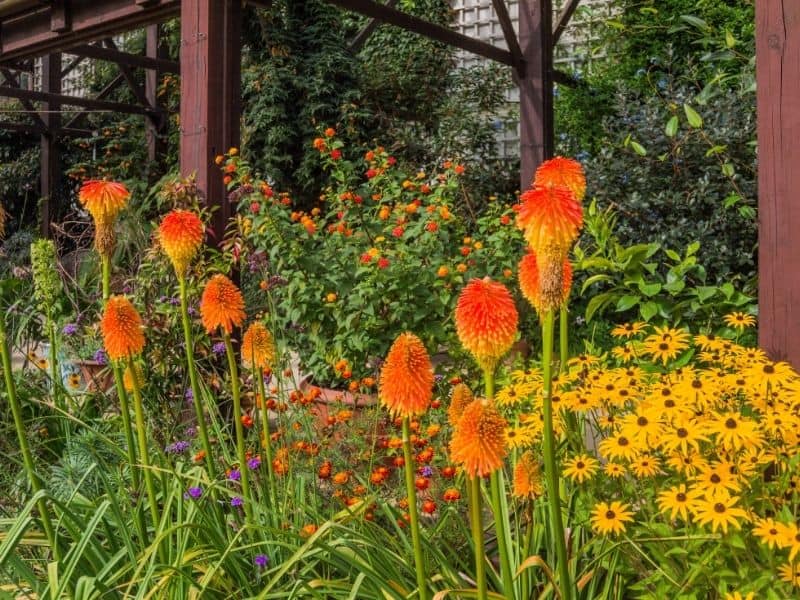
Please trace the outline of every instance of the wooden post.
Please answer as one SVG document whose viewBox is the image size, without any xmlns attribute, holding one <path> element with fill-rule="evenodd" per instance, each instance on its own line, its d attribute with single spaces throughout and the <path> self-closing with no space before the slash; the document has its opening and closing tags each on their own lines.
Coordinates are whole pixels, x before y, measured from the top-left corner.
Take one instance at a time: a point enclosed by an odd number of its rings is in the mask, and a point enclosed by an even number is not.
<svg viewBox="0 0 800 600">
<path fill-rule="evenodd" d="M 519 15 L 519 39 L 523 58 L 525 62 L 523 72 L 517 74 L 520 96 L 520 159 L 521 163 L 520 190 L 524 191 L 530 186 L 536 169 L 539 164 L 553 155 L 554 149 L 553 83 L 552 76 L 553 51 L 552 42 L 552 0 L 520 0 L 518 5 Z"/>
<path fill-rule="evenodd" d="M 156 163 L 161 163 L 166 153 L 166 143 L 164 137 L 167 124 L 165 114 L 160 113 L 156 115 L 149 115 L 146 119 L 146 141 L 148 149 L 148 159 L 151 170 Z M 153 58 L 166 58 L 166 50 L 160 36 L 160 24 L 147 25 L 146 32 L 146 56 Z M 145 94 L 148 104 L 153 108 L 158 107 L 158 98 L 157 94 L 159 81 L 163 71 L 159 69 L 145 69 Z M 150 179 L 154 178 L 152 172 Z"/>
<path fill-rule="evenodd" d="M 789 361 L 796 368 L 800 368 L 800 230 L 800 202 L 796 196 L 800 187 L 800 3 L 796 0 L 757 0 L 756 5 L 756 42 L 757 78 L 759 222 L 759 343 L 773 359 Z"/>
<path fill-rule="evenodd" d="M 238 147 L 240 139 L 241 87 L 241 25 L 242 9 L 240 0 L 186 0 L 181 3 L 181 43 L 180 60 L 181 82 L 180 132 L 180 170 L 183 176 L 196 175 L 198 187 L 209 207 L 216 207 L 212 222 L 216 244 L 221 243 L 226 225 L 235 208 L 230 205 L 219 168 L 214 162 L 216 156 L 225 152 L 231 147 Z"/>
<path fill-rule="evenodd" d="M 40 196 L 41 200 L 40 217 L 41 235 L 49 238 L 51 234 L 50 226 L 52 221 L 58 217 L 57 192 L 57 187 L 61 180 L 61 164 L 58 147 L 58 138 L 61 121 L 59 112 L 60 104 L 56 102 L 43 102 L 42 107 L 42 113 L 41 118 L 46 128 L 40 136 Z M 41 83 L 42 91 L 48 93 L 61 94 L 61 53 L 53 53 L 42 57 Z"/>
</svg>

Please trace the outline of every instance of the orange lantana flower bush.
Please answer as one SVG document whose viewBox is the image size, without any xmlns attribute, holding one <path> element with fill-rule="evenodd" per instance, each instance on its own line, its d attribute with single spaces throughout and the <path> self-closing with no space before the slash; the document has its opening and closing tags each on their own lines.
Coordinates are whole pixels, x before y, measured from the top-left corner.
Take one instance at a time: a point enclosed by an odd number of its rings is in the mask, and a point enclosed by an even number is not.
<svg viewBox="0 0 800 600">
<path fill-rule="evenodd" d="M 217 159 L 238 210 L 218 248 L 207 245 L 207 216 L 188 182 L 166 184 L 160 214 L 152 216 L 150 247 L 134 266 L 112 263 L 106 242 L 95 246 L 102 270 L 90 303 L 67 326 L 51 327 L 52 352 L 18 356 L 0 318 L 4 395 L 15 436 L 4 442 L 12 483 L 0 523 L 0 593 L 11 597 L 128 598 L 285 598 L 432 599 L 793 598 L 800 591 L 800 375 L 748 343 L 757 319 L 747 311 L 734 311 L 717 323 L 628 322 L 605 328 L 590 339 L 575 339 L 568 309 L 578 286 L 592 276 L 570 262 L 581 235 L 586 181 L 580 163 L 562 156 L 539 166 L 534 183 L 508 206 L 491 199 L 482 216 L 470 222 L 456 201 L 462 167 L 449 161 L 437 173 L 407 172 L 381 147 L 352 158 L 334 128 L 325 128 L 313 145 L 336 177 L 316 206 L 301 209 L 254 173 L 235 148 Z M 95 182 L 80 193 L 101 235 L 113 237 L 114 225 L 138 199 L 117 182 Z M 63 343 L 86 329 L 101 340 L 98 383 L 75 390 L 58 375 L 69 362 Z M 34 251 L 37 296 L 29 309 L 54 325 L 61 292 L 54 251 Z"/>
</svg>

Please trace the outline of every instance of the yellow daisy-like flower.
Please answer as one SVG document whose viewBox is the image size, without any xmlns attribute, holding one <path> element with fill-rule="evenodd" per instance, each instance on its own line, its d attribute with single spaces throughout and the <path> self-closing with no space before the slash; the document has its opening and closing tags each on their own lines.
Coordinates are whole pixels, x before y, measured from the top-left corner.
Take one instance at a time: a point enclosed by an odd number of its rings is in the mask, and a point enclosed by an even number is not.
<svg viewBox="0 0 800 600">
<path fill-rule="evenodd" d="M 625 323 L 617 326 L 611 331 L 611 335 L 615 337 L 626 338 L 628 339 L 644 331 L 647 327 L 647 323 L 641 322 L 636 322 L 632 323 Z"/>
<path fill-rule="evenodd" d="M 722 317 L 725 323 L 732 328 L 742 331 L 746 328 L 755 326 L 755 316 L 740 312 L 734 312 Z"/>
<path fill-rule="evenodd" d="M 538 436 L 538 432 L 536 428 L 532 426 L 520 426 L 516 427 L 510 427 L 505 430 L 505 443 L 508 450 L 523 448 L 530 446 L 534 443 Z"/>
<path fill-rule="evenodd" d="M 660 473 L 660 462 L 658 458 L 647 454 L 643 454 L 636 458 L 631 464 L 631 469 L 637 478 L 646 478 L 653 477 Z"/>
<path fill-rule="evenodd" d="M 793 587 L 800 588 L 800 566 L 790 561 L 790 562 L 780 566 L 778 570 L 780 578 L 784 582 L 788 583 Z"/>
<path fill-rule="evenodd" d="M 780 529 L 783 542 L 783 547 L 789 548 L 789 561 L 793 562 L 795 558 L 800 552 L 800 526 L 795 523 L 791 523 L 787 524 L 780 524 Z"/>
<path fill-rule="evenodd" d="M 768 384 L 774 392 L 780 387 L 784 387 L 796 381 L 798 376 L 795 370 L 786 362 L 780 362 L 776 363 L 769 362 L 755 364 L 744 373 L 751 384 L 749 388 L 762 391 Z"/>
<path fill-rule="evenodd" d="M 531 397 L 534 391 L 535 387 L 533 383 L 520 382 L 505 386 L 495 395 L 495 400 L 498 406 L 513 406 L 517 405 Z"/>
<path fill-rule="evenodd" d="M 600 453 L 605 457 L 613 459 L 633 460 L 643 449 L 642 445 L 636 444 L 629 437 L 619 434 L 603 439 L 598 446 Z"/>
<path fill-rule="evenodd" d="M 759 539 L 761 543 L 766 545 L 771 550 L 774 548 L 780 549 L 786 546 L 786 540 L 781 530 L 781 524 L 776 522 L 771 518 L 765 518 L 756 520 L 752 533 Z"/>
<path fill-rule="evenodd" d="M 604 468 L 604 473 L 608 476 L 614 479 L 624 476 L 626 471 L 624 466 L 618 463 L 614 462 L 608 462 Z"/>
<path fill-rule="evenodd" d="M 701 525 L 708 525 L 710 524 L 714 533 L 720 528 L 723 533 L 727 533 L 729 526 L 735 529 L 740 529 L 741 525 L 739 520 L 745 520 L 747 516 L 746 512 L 742 509 L 735 506 L 738 501 L 738 497 L 734 496 L 724 497 L 723 495 L 696 501 L 694 512 L 694 521 Z"/>
<path fill-rule="evenodd" d="M 726 593 L 724 600 L 755 600 L 754 592 L 750 592 L 743 596 L 740 592 L 736 591 L 734 592 L 730 592 Z"/>
<path fill-rule="evenodd" d="M 687 490 L 686 484 L 680 484 L 660 493 L 657 500 L 660 511 L 665 514 L 669 513 L 670 520 L 674 520 L 679 516 L 685 521 L 689 521 L 689 512 L 696 501 L 702 497 L 702 492 L 698 490 Z"/>
<path fill-rule="evenodd" d="M 613 357 L 617 359 L 620 363 L 625 364 L 629 363 L 634 359 L 636 355 L 635 350 L 633 344 L 630 343 L 612 348 L 611 352 Z"/>
<path fill-rule="evenodd" d="M 656 361 L 660 361 L 665 365 L 671 360 L 675 358 L 684 350 L 688 347 L 689 334 L 683 330 L 665 327 L 661 328 L 655 326 L 655 333 L 645 338 L 643 346 L 643 352 L 651 356 Z"/>
<path fill-rule="evenodd" d="M 736 475 L 735 475 L 721 463 L 717 462 L 710 466 L 706 466 L 700 469 L 700 473 L 695 479 L 695 485 L 698 489 L 703 490 L 705 497 L 726 496 L 733 492 L 738 492 L 741 488 Z"/>
<path fill-rule="evenodd" d="M 596 472 L 599 466 L 599 461 L 588 455 L 582 454 L 564 462 L 563 475 L 570 478 L 574 481 L 581 483 L 591 478 Z"/>
<path fill-rule="evenodd" d="M 707 424 L 707 431 L 712 434 L 716 434 L 716 440 L 717 444 L 728 450 L 740 450 L 746 448 L 759 447 L 763 442 L 758 423 L 745 417 L 736 412 L 723 412 Z"/>
<path fill-rule="evenodd" d="M 629 510 L 629 505 L 616 501 L 609 503 L 601 502 L 596 505 L 592 513 L 591 521 L 593 529 L 600 534 L 607 534 L 611 533 L 616 534 L 622 533 L 626 530 L 625 523 L 633 521 L 633 512 Z"/>
</svg>

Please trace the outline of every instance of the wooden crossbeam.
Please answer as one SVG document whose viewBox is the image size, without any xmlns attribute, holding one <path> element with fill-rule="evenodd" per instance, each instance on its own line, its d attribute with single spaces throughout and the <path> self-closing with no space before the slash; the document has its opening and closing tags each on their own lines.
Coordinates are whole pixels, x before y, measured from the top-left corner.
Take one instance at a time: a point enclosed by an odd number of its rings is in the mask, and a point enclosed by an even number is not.
<svg viewBox="0 0 800 600">
<path fill-rule="evenodd" d="M 381 21 L 373 17 L 354 38 L 349 45 L 350 50 L 357 53 L 364 45 L 381 23 Z M 385 6 L 392 7 L 396 6 L 398 0 L 389 0 Z"/>
<path fill-rule="evenodd" d="M 32 123 L 25 123 L 2 121 L 0 119 L 0 130 L 4 130 L 30 134 L 35 135 L 41 135 L 46 133 L 46 129 L 38 124 Z M 58 136 L 87 137 L 92 136 L 92 131 L 88 129 L 74 128 L 63 127 L 58 129 Z"/>
<path fill-rule="evenodd" d="M 577 8 L 581 0 L 569 0 L 563 9 L 553 30 L 552 38 L 552 42 L 555 47 L 567 26 L 573 14 Z"/>
<path fill-rule="evenodd" d="M 123 74 L 118 74 L 115 78 L 106 85 L 101 91 L 96 94 L 95 99 L 100 100 L 104 99 L 122 84 L 125 80 Z M 79 112 L 66 123 L 66 127 L 73 127 L 89 114 L 86 110 Z"/>
<path fill-rule="evenodd" d="M 146 96 L 143 88 L 135 79 L 131 69 L 127 64 L 117 62 L 117 66 L 120 72 L 123 76 L 129 88 L 136 98 L 139 103 L 150 108 L 156 108 L 150 104 Z M 115 42 L 110 38 L 104 39 L 104 43 L 110 50 L 118 51 Z"/>
<path fill-rule="evenodd" d="M 524 75 L 524 61 L 518 39 L 505 2 L 504 0 L 492 0 L 492 4 L 502 29 L 506 43 L 514 60 L 514 67 L 519 75 Z"/>
<path fill-rule="evenodd" d="M 149 108 L 138 105 L 89 98 L 85 98 L 14 88 L 4 84 L 0 89 L 0 96 L 3 96 L 34 101 L 48 102 L 97 110 L 106 110 L 119 113 L 148 115 L 156 112 Z"/>
<path fill-rule="evenodd" d="M 121 66 L 142 68 L 162 71 L 172 73 L 179 73 L 180 71 L 178 62 L 165 59 L 138 55 L 124 52 L 119 50 L 115 47 L 103 47 L 95 45 L 82 45 L 70 49 L 69 52 L 79 56 L 103 60 L 115 63 Z M 104 41 L 108 45 L 109 37 Z"/>
<path fill-rule="evenodd" d="M 331 4 L 359 13 L 385 23 L 396 26 L 443 43 L 447 44 L 510 66 L 514 66 L 514 59 L 510 51 L 492 45 L 459 33 L 449 28 L 434 24 L 417 17 L 371 0 L 326 0 Z"/>
<path fill-rule="evenodd" d="M 78 66 L 86 58 L 81 56 L 77 56 L 70 61 L 62 70 L 62 78 L 64 77 Z"/>
<path fill-rule="evenodd" d="M 19 99 L 24 108 L 31 112 L 32 115 L 38 126 L 43 129 L 47 127 L 34 107 L 32 102 L 27 99 Z M 21 87 L 18 79 L 15 75 L 9 68 L 3 67 L 0 71 L 3 75 L 7 83 L 13 87 L 17 88 Z"/>
</svg>

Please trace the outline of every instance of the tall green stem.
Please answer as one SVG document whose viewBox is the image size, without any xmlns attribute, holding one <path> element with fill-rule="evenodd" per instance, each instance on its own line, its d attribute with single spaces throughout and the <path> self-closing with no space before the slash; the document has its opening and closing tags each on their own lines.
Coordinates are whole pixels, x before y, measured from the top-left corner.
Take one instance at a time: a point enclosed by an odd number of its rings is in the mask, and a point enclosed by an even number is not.
<svg viewBox="0 0 800 600">
<path fill-rule="evenodd" d="M 552 357 L 554 329 L 554 312 L 550 310 L 545 313 L 542 326 L 543 336 L 543 356 L 542 360 L 543 378 L 543 413 L 544 417 L 543 432 L 543 455 L 547 488 L 550 523 L 556 551 L 557 567 L 559 575 L 559 585 L 562 600 L 571 600 L 573 596 L 572 585 L 570 579 L 565 534 L 561 512 L 561 502 L 559 490 L 559 476 L 557 465 L 553 426 L 552 387 Z"/>
<path fill-rule="evenodd" d="M 568 311 L 566 302 L 563 302 L 560 308 L 559 321 L 559 349 L 560 353 L 559 372 L 565 372 L 567 367 L 568 357 Z"/>
<path fill-rule="evenodd" d="M 140 383 L 138 379 L 138 374 L 135 369 L 133 358 L 129 355 L 127 363 L 130 371 L 134 398 L 134 408 L 138 442 L 138 450 L 144 477 L 154 531 L 158 530 L 160 518 L 147 441 L 147 432 L 145 423 Z"/>
<path fill-rule="evenodd" d="M 183 328 L 185 352 L 195 412 L 198 430 L 205 455 L 205 462 L 211 478 L 216 478 L 216 470 L 209 439 L 202 402 L 202 398 L 194 358 L 194 345 L 188 309 L 188 298 L 185 275 L 179 274 L 178 279 L 179 283 L 181 315 Z"/>
<path fill-rule="evenodd" d="M 414 472 L 410 436 L 410 418 L 407 416 L 403 418 L 402 437 L 405 471 L 405 476 L 410 524 L 414 554 L 416 575 L 420 600 L 427 600 L 428 594 L 420 535 Z"/>
<path fill-rule="evenodd" d="M 242 422 L 242 417 L 239 378 L 238 369 L 230 335 L 225 331 L 224 338 L 231 380 L 231 386 L 233 402 L 233 413 L 237 451 L 246 519 L 248 524 L 253 524 L 253 508 L 251 500 L 251 492 L 249 484 L 249 469 L 246 461 L 244 429 Z"/>
<path fill-rule="evenodd" d="M 475 566 L 476 584 L 477 584 L 478 600 L 487 600 L 488 596 L 486 576 L 483 531 L 481 509 L 481 481 L 479 476 L 468 478 L 469 484 L 468 490 L 470 514 L 471 530 L 473 541 Z"/>
<path fill-rule="evenodd" d="M 510 600 L 514 600 L 514 591 L 513 587 L 514 575 L 512 568 L 508 524 L 508 509 L 505 499 L 502 467 L 490 474 L 490 485 L 492 505 L 492 510 L 494 514 L 495 528 L 497 537 L 503 585 L 503 595 Z M 490 402 L 494 401 L 495 383 L 495 374 L 492 368 L 483 368 L 486 400 Z"/>
<path fill-rule="evenodd" d="M 110 297 L 110 278 L 111 268 L 110 257 L 105 255 L 101 255 L 102 275 L 102 289 L 103 299 L 106 300 Z"/>
<path fill-rule="evenodd" d="M 33 492 L 37 493 L 41 491 L 42 487 L 41 481 L 36 473 L 32 455 L 29 446 L 21 409 L 16 392 L 16 385 L 13 377 L 11 360 L 4 320 L 0 317 L 0 351 L 2 359 L 3 370 L 6 388 L 13 417 L 24 464 Z M 55 533 L 45 499 L 41 498 L 37 503 L 43 528 L 54 557 L 56 561 L 60 560 L 60 552 L 56 542 Z"/>
<path fill-rule="evenodd" d="M 115 386 L 120 404 L 120 409 L 126 441 L 128 448 L 128 461 L 132 471 L 131 475 L 134 488 L 138 490 L 140 483 L 139 472 L 134 466 L 137 462 L 134 436 L 130 418 L 130 409 L 128 396 L 124 386 L 123 372 L 120 364 L 114 363 L 112 367 L 115 382 Z"/>
<path fill-rule="evenodd" d="M 262 368 L 254 369 L 253 376 L 257 378 L 257 387 L 261 405 L 262 426 L 264 438 L 264 445 L 266 458 L 269 488 L 268 493 L 271 507 L 277 507 L 277 498 L 274 477 L 272 449 L 271 446 L 271 436 L 269 422 L 269 412 L 267 408 L 267 403 L 264 382 L 264 373 Z M 253 356 L 252 364 L 256 363 Z"/>
</svg>

